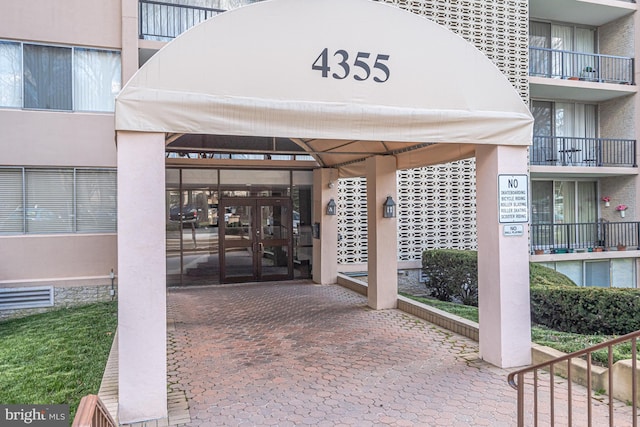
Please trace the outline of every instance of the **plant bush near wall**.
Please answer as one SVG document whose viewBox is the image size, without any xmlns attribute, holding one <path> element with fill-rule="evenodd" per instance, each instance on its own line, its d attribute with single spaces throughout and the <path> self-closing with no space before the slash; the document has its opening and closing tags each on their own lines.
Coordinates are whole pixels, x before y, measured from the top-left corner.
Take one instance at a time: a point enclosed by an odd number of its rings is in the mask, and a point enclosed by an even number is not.
<svg viewBox="0 0 640 427">
<path fill-rule="evenodd" d="M 530 263 L 529 266 L 530 286 L 563 286 L 576 287 L 577 285 L 567 276 L 552 269 L 536 263 Z"/>
<path fill-rule="evenodd" d="M 427 288 L 432 296 L 442 301 L 458 302 L 467 305 L 478 306 L 477 251 L 447 250 L 429 250 L 422 253 L 422 268 Z"/>
<path fill-rule="evenodd" d="M 586 334 L 622 335 L 640 329 L 640 291 L 635 289 L 587 288 L 578 286 L 566 276 L 554 270 L 535 263 L 530 263 L 531 309 L 532 321 L 559 331 Z M 429 250 L 422 253 L 422 269 L 430 295 L 440 300 L 477 306 L 478 285 L 477 280 L 477 253 L 473 251 L 449 250 Z"/>
<path fill-rule="evenodd" d="M 640 291 L 633 289 L 590 288 L 576 287 L 546 286 L 531 286 L 531 303 L 532 321 L 559 331 L 586 334 L 623 335 L 640 329 Z"/>
</svg>

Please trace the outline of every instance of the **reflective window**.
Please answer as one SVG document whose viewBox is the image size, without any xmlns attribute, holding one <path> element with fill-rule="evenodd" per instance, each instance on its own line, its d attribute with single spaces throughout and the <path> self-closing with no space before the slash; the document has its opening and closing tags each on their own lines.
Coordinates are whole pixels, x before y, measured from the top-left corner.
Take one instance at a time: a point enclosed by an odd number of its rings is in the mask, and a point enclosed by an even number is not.
<svg viewBox="0 0 640 427">
<path fill-rule="evenodd" d="M 114 100 L 122 85 L 120 53 L 115 51 L 68 47 L 39 45 L 18 42 L 0 41 L 0 106 L 22 108 L 70 111 L 114 111 Z"/>
<path fill-rule="evenodd" d="M 0 233 L 11 234 L 33 234 L 87 232 L 115 232 L 117 227 L 116 202 L 116 174 L 115 170 L 45 169 L 7 168 L 0 170 Z"/>
<path fill-rule="evenodd" d="M 37 109 L 72 110 L 72 48 L 67 48 L 24 44 L 24 107 Z"/>
</svg>

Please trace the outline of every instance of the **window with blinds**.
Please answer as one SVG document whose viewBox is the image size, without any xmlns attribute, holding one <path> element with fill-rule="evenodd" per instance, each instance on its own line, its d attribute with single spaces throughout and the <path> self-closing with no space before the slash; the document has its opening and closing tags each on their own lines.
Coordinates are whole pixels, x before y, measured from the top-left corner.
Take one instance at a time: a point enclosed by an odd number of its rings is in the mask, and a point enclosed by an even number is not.
<svg viewBox="0 0 640 427">
<path fill-rule="evenodd" d="M 120 52 L 114 51 L 61 46 L 52 46 L 0 40 L 0 107 L 7 107 L 67 111 L 89 111 L 110 112 L 114 111 L 114 100 L 122 85 Z"/>
<path fill-rule="evenodd" d="M 76 175 L 76 193 L 77 221 L 76 226 L 78 232 L 112 232 L 116 231 L 117 208 L 116 207 L 116 171 L 77 170 Z"/>
<path fill-rule="evenodd" d="M 23 197 L 23 169 L 19 168 L 8 168 L 4 169 L 0 168 L 0 233 L 24 233 Z"/>
<path fill-rule="evenodd" d="M 72 169 L 0 168 L 0 233 L 7 234 L 86 233 L 113 233 L 117 230 L 116 191 L 116 170 Z"/>
</svg>

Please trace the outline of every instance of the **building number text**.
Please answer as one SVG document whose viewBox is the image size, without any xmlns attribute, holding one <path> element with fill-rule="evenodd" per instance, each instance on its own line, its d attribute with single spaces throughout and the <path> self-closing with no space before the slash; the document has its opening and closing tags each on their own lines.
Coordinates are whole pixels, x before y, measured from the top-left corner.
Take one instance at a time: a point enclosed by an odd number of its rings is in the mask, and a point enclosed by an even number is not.
<svg viewBox="0 0 640 427">
<path fill-rule="evenodd" d="M 335 79 L 342 80 L 353 74 L 353 78 L 358 81 L 364 81 L 368 79 L 373 75 L 373 81 L 380 83 L 386 82 L 390 76 L 390 70 L 385 62 L 389 60 L 389 55 L 379 54 L 375 57 L 375 61 L 372 66 L 369 66 L 371 54 L 367 52 L 358 52 L 350 66 L 350 57 L 347 51 L 341 49 L 334 52 L 333 57 L 337 62 L 338 69 L 334 68 L 335 72 L 330 75 Z M 312 64 L 312 70 L 321 71 L 323 78 L 327 78 L 331 69 L 328 48 L 325 48 Z"/>
</svg>

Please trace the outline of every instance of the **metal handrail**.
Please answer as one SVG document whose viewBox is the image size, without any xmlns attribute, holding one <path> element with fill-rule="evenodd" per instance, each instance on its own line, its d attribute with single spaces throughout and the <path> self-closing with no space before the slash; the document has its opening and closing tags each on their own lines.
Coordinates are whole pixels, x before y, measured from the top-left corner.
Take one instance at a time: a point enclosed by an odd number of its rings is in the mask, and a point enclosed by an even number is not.
<svg viewBox="0 0 640 427">
<path fill-rule="evenodd" d="M 538 370 L 548 370 L 550 375 L 549 387 L 550 397 L 550 424 L 554 425 L 554 390 L 554 366 L 567 361 L 567 374 L 566 372 L 568 403 L 568 425 L 572 426 L 572 405 L 574 394 L 572 388 L 573 377 L 571 366 L 571 360 L 586 357 L 587 369 L 587 412 L 588 425 L 591 426 L 592 418 L 592 364 L 591 355 L 596 351 L 606 348 L 608 349 L 608 391 L 609 425 L 614 427 L 614 419 L 613 392 L 614 388 L 612 371 L 613 363 L 613 346 L 627 342 L 631 342 L 632 358 L 632 392 L 631 407 L 632 405 L 633 426 L 636 427 L 638 422 L 637 357 L 637 340 L 640 334 L 639 330 L 606 342 L 595 345 L 588 348 L 565 355 L 549 361 L 533 365 L 510 373 L 507 379 L 509 385 L 517 391 L 517 418 L 519 427 L 524 426 L 525 404 L 525 374 L 533 374 L 533 409 L 534 425 L 538 426 Z"/>
<path fill-rule="evenodd" d="M 224 12 L 225 10 L 192 5 L 188 5 L 149 0 L 139 0 L 139 39 L 146 39 L 164 41 L 169 41 L 196 25 L 212 17 Z"/>
<path fill-rule="evenodd" d="M 578 52 L 530 46 L 529 65 L 529 75 L 534 76 L 591 81 L 597 82 L 627 84 L 635 84 L 634 77 L 633 58 L 620 56 Z"/>
<path fill-rule="evenodd" d="M 79 405 L 71 427 L 119 427 L 113 419 L 101 400 L 97 395 L 87 395 L 82 398 Z"/>
<path fill-rule="evenodd" d="M 562 250 L 589 249 L 594 250 L 598 248 L 606 249 L 613 247 L 640 249 L 640 222 L 635 221 L 625 222 L 617 222 L 600 221 L 596 222 L 576 223 L 531 223 L 530 228 L 532 249 Z"/>
<path fill-rule="evenodd" d="M 608 167 L 637 167 L 636 155 L 637 149 L 637 141 L 632 139 L 623 139 L 583 137 L 534 135 L 531 150 L 531 164 L 536 165 L 563 166 Z"/>
</svg>

